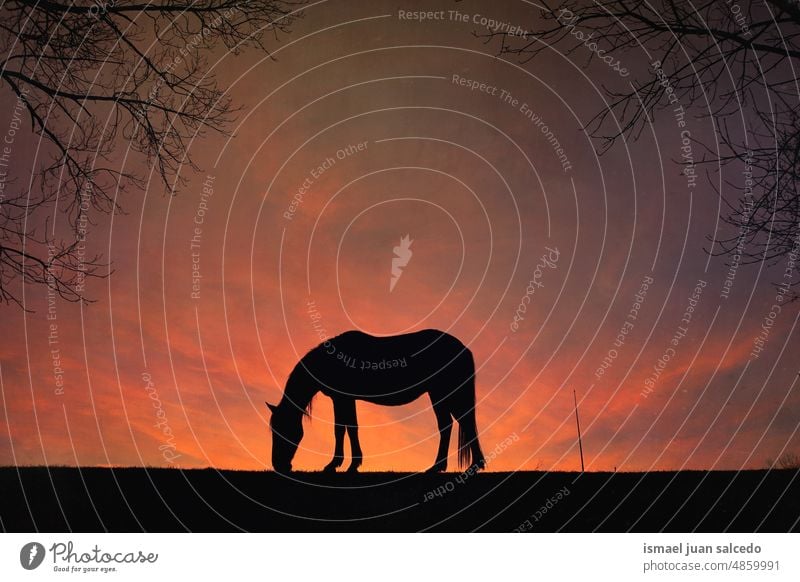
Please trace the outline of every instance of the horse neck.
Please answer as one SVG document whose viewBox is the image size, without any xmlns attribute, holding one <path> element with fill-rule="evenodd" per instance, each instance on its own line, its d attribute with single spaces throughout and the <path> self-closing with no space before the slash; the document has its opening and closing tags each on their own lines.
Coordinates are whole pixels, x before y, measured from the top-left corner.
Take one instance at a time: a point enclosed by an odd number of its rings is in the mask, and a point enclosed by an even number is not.
<svg viewBox="0 0 800 582">
<path fill-rule="evenodd" d="M 290 375 L 285 388 L 283 397 L 281 401 L 280 406 L 300 412 L 304 412 L 308 409 L 313 398 L 319 390 L 308 372 L 299 365 Z"/>
</svg>

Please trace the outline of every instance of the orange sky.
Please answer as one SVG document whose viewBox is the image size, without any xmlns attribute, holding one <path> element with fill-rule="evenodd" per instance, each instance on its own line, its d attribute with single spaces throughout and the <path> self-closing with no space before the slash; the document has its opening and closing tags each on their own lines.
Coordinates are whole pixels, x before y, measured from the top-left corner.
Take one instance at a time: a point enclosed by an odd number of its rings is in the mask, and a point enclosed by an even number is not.
<svg viewBox="0 0 800 582">
<path fill-rule="evenodd" d="M 317 5 L 274 45 L 276 61 L 254 53 L 209 60 L 243 110 L 232 140 L 212 135 L 195 139 L 190 148 L 204 172 L 185 174 L 189 184 L 171 199 L 154 179 L 146 192 L 123 199 L 126 215 L 99 218 L 89 243 L 115 265 L 111 278 L 89 282 L 90 306 L 57 302 L 54 320 L 47 320 L 46 289 L 26 287 L 27 315 L 14 307 L 2 307 L 0 464 L 135 465 L 259 469 L 269 466 L 270 441 L 264 400 L 278 402 L 286 377 L 300 356 L 320 341 L 308 308 L 310 300 L 329 336 L 354 328 L 381 335 L 438 327 L 460 337 L 476 354 L 479 437 L 486 453 L 512 434 L 520 438 L 490 462 L 490 470 L 578 468 L 571 390 L 577 390 L 588 470 L 761 467 L 784 449 L 798 451 L 797 305 L 783 307 L 758 358 L 751 358 L 753 340 L 770 310 L 784 266 L 739 268 L 729 298 L 720 297 L 727 267 L 703 251 L 718 224 L 719 201 L 706 181 L 690 192 L 674 161 L 680 156 L 680 138 L 673 119 L 662 115 L 636 142 L 622 143 L 600 158 L 580 128 L 602 104 L 601 84 L 621 81 L 600 64 L 583 70 L 585 56 L 553 53 L 526 64 L 496 58 L 497 46 L 472 37 L 477 25 L 450 21 L 419 24 L 398 19 L 396 3 L 336 3 Z M 358 403 L 365 470 L 419 470 L 431 465 L 439 437 L 427 399 L 396 409 Z M 333 452 L 331 402 L 320 396 L 294 466 L 299 469 L 321 469 Z M 643 384 L 668 348 L 698 279 L 707 282 L 687 330 L 646 398 Z M 464 2 L 441 7 L 524 25 L 536 16 L 522 4 L 504 8 Z M 541 282 L 515 332 L 510 325 L 546 247 L 558 249 L 559 262 L 536 275 Z M 192 298 L 192 239 L 206 175 L 214 176 L 195 256 L 201 275 L 199 298 Z M 389 291 L 392 249 L 408 233 L 414 254 L 393 291 Z M 524 102 L 546 122 L 571 162 L 566 171 L 543 132 L 520 109 Z M 453 83 L 453 75 L 507 90 L 519 104 Z M 594 375 L 626 321 L 634 323 L 611 365 L 599 379 Z M 644 277 L 653 279 L 636 321 L 626 318 Z M 62 395 L 56 392 L 52 349 L 57 345 L 65 383 Z M 289 221 L 285 216 L 294 195 L 308 178 L 312 183 Z M 693 136 L 711 136 L 707 120 L 690 121 Z M 33 141 L 19 138 L 19 159 L 33 158 Z M 336 160 L 336 151 L 361 142 L 364 149 Z M 725 168 L 724 178 L 740 184 L 741 167 Z M 311 174 L 329 156 L 336 162 L 316 178 Z M 49 325 L 56 323 L 58 344 L 48 344 Z M 11 114 L 4 106 L 0 131 Z"/>
</svg>

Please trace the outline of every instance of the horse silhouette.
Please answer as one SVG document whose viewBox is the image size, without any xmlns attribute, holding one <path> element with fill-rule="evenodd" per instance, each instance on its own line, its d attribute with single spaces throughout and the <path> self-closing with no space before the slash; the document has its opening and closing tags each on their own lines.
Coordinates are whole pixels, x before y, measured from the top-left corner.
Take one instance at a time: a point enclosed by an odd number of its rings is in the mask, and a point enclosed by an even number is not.
<svg viewBox="0 0 800 582">
<path fill-rule="evenodd" d="M 472 352 L 453 336 L 438 330 L 429 329 L 413 333 L 383 337 L 372 336 L 359 331 L 348 331 L 322 343 L 308 352 L 296 365 L 288 378 L 282 399 L 278 405 L 266 404 L 272 413 L 270 423 L 272 434 L 272 466 L 278 472 L 291 472 L 291 464 L 303 435 L 302 418 L 311 412 L 312 399 L 319 391 L 333 400 L 335 446 L 333 458 L 325 467 L 325 471 L 334 471 L 343 464 L 345 432 L 350 439 L 352 458 L 348 471 L 357 471 L 363 458 L 358 436 L 356 401 L 361 400 L 381 405 L 395 406 L 409 403 L 428 393 L 437 420 L 440 438 L 436 459 L 429 472 L 445 471 L 453 419 L 459 422 L 459 464 L 484 468 L 485 461 L 479 445 L 475 415 L 475 371 Z"/>
</svg>

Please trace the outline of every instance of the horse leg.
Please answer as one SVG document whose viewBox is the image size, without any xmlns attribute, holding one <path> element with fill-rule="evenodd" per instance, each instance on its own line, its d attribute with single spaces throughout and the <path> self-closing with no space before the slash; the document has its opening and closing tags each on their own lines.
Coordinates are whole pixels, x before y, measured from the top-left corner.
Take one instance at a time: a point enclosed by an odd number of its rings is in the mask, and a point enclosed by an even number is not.
<svg viewBox="0 0 800 582">
<path fill-rule="evenodd" d="M 362 463 L 363 455 L 360 445 L 358 434 L 358 426 L 357 419 L 356 404 L 354 399 L 350 399 L 344 409 L 344 421 L 351 446 L 351 463 L 347 470 L 349 472 L 356 472 Z"/>
<path fill-rule="evenodd" d="M 433 396 L 431 396 L 432 405 L 436 416 L 440 436 L 440 440 L 436 458 L 434 465 L 426 471 L 429 472 L 442 472 L 446 470 L 447 464 L 447 457 L 452 427 L 452 418 L 450 413 L 446 406 L 440 401 L 435 401 Z"/>
<path fill-rule="evenodd" d="M 333 398 L 334 412 L 334 424 L 335 446 L 334 454 L 332 460 L 325 466 L 324 471 L 329 472 L 333 472 L 343 464 L 344 454 L 345 418 L 345 413 L 343 409 L 346 401 L 342 399 Z"/>
</svg>

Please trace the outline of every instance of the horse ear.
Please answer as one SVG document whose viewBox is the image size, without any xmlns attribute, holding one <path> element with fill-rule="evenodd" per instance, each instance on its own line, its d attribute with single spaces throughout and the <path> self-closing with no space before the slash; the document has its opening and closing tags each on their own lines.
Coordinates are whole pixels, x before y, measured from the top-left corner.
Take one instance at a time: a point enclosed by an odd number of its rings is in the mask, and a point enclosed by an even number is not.
<svg viewBox="0 0 800 582">
<path fill-rule="evenodd" d="M 272 413 L 275 413 L 278 407 L 275 405 L 265 402 L 265 403 L 269 409 Z"/>
</svg>

